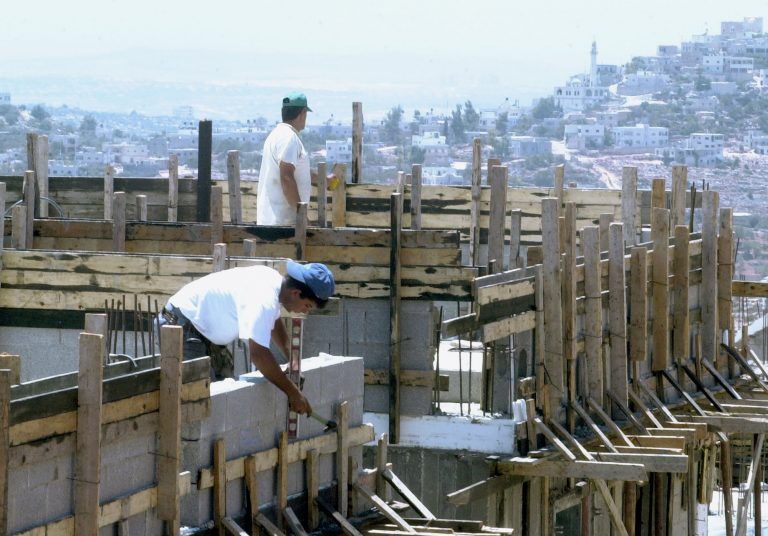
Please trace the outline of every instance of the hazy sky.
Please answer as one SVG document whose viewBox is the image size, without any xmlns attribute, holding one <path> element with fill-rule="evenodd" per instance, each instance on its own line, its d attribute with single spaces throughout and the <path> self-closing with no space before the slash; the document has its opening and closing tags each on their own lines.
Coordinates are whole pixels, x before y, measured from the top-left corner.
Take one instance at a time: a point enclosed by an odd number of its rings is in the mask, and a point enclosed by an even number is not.
<svg viewBox="0 0 768 536">
<path fill-rule="evenodd" d="M 53 104 L 87 105 L 87 92 L 71 90 L 23 85 L 18 80 L 47 76 L 68 76 L 110 81 L 184 83 L 191 89 L 244 84 L 278 93 L 294 87 L 325 95 L 340 92 L 365 101 L 398 104 L 449 106 L 469 98 L 481 105 L 492 105 L 509 96 L 527 104 L 534 97 L 546 95 L 569 75 L 587 70 L 591 41 L 598 41 L 599 63 L 625 63 L 634 55 L 653 54 L 657 44 L 677 44 L 701 32 L 719 33 L 721 20 L 740 20 L 746 16 L 763 16 L 768 24 L 767 0 L 643 0 L 631 3 L 621 0 L 520 1 L 388 0 L 379 2 L 348 0 L 262 2 L 258 0 L 221 0 L 199 7 L 188 0 L 46 0 L 36 3 L 6 0 L 2 7 L 3 30 L 0 34 L 0 89 L 13 88 L 14 103 L 40 99 Z M 133 104 L 129 95 L 116 100 L 116 106 L 148 111 L 153 109 L 144 93 Z M 206 106 L 217 107 L 209 95 Z"/>
</svg>

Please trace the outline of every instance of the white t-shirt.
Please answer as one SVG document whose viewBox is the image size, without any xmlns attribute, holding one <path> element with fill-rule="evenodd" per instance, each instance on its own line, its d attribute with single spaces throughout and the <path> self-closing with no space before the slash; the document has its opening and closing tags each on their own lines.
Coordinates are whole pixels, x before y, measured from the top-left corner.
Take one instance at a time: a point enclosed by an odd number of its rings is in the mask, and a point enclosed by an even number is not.
<svg viewBox="0 0 768 536">
<path fill-rule="evenodd" d="M 281 312 L 279 294 L 283 277 L 275 270 L 266 266 L 251 266 L 234 268 L 209 274 L 186 285 L 170 298 L 168 303 L 178 308 L 185 317 L 190 320 L 197 330 L 215 344 L 226 345 L 237 339 L 253 339 L 257 344 L 269 348 L 273 327 Z"/>
<path fill-rule="evenodd" d="M 268 136 L 264 144 L 257 194 L 257 225 L 295 225 L 296 215 L 296 206 L 290 206 L 284 195 L 280 180 L 280 161 L 291 164 L 295 167 L 294 176 L 296 180 L 300 200 L 308 203 L 311 192 L 311 179 L 309 161 L 309 157 L 300 139 L 297 131 L 290 125 L 286 123 L 279 123 Z"/>
</svg>

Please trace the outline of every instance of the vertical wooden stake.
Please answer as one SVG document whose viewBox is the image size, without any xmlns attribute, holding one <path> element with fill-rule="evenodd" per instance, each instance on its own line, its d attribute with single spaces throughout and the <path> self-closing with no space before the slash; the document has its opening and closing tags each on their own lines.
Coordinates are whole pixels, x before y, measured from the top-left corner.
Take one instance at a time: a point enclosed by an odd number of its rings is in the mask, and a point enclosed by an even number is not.
<svg viewBox="0 0 768 536">
<path fill-rule="evenodd" d="M 402 195 L 394 192 L 391 196 L 390 215 L 391 243 L 390 260 L 390 350 L 389 385 L 389 433 L 391 442 L 395 444 L 399 442 L 400 436 L 400 395 L 401 327 L 401 317 L 400 313 L 401 303 L 401 254 L 402 202 Z"/>
<path fill-rule="evenodd" d="M 308 203 L 300 202 L 297 206 L 297 213 L 294 238 L 295 242 L 295 259 L 298 260 L 304 259 L 306 248 L 306 243 L 308 219 L 307 220 Z"/>
<path fill-rule="evenodd" d="M 6 190 L 6 182 L 0 182 L 0 210 L 3 216 L 0 220 L 0 271 L 2 268 L 2 252 L 4 248 L 5 226 L 5 221 L 6 201 L 7 197 Z"/>
<path fill-rule="evenodd" d="M 308 529 L 315 530 L 319 523 L 319 512 L 316 500 L 319 491 L 318 474 L 319 453 L 316 449 L 312 449 L 307 452 L 306 465 L 307 498 L 308 506 Z"/>
<path fill-rule="evenodd" d="M 556 393 L 561 402 L 565 402 L 564 373 L 562 305 L 560 254 L 560 236 L 558 214 L 560 201 L 555 198 L 543 198 L 542 203 L 542 224 L 544 313 L 545 343 L 544 352 L 545 375 L 549 378 L 548 384 Z M 552 418 L 557 418 L 556 413 Z"/>
<path fill-rule="evenodd" d="M 665 188 L 666 186 L 664 178 L 652 178 L 651 205 L 651 209 L 658 208 L 666 209 L 666 192 Z"/>
<path fill-rule="evenodd" d="M 276 516 L 278 525 L 282 530 L 285 526 L 284 511 L 288 504 L 288 432 L 282 431 L 279 437 L 278 455 L 277 494 L 277 509 Z"/>
<path fill-rule="evenodd" d="M 361 183 L 362 175 L 362 156 L 363 134 L 363 123 L 362 102 L 353 102 L 352 107 L 353 114 L 352 127 L 352 175 L 351 180 L 353 184 L 357 184 Z"/>
<path fill-rule="evenodd" d="M 568 201 L 565 206 L 563 225 L 564 243 L 563 251 L 564 255 L 563 270 L 565 275 L 562 279 L 563 326 L 564 334 L 564 356 L 566 360 L 567 374 L 568 402 L 575 402 L 577 398 L 576 360 L 577 356 L 576 339 L 577 335 L 576 328 L 576 282 L 572 274 L 576 274 L 576 204 Z M 573 433 L 575 429 L 575 415 L 569 403 L 568 407 L 567 422 L 569 431 Z"/>
<path fill-rule="evenodd" d="M 612 223 L 609 229 L 609 316 L 610 342 L 610 383 L 608 387 L 626 407 L 628 403 L 627 386 L 628 379 L 627 370 L 626 319 L 626 293 L 625 274 L 624 241 L 625 235 L 623 231 L 624 224 L 619 223 Z M 612 403 L 612 414 L 616 419 L 621 414 L 619 408 Z"/>
<path fill-rule="evenodd" d="M 558 200 L 558 217 L 562 210 L 564 199 L 564 164 L 560 164 L 555 167 L 554 172 L 554 192 L 555 196 Z"/>
<path fill-rule="evenodd" d="M 147 196 L 142 194 L 136 196 L 136 220 L 142 222 L 146 222 L 148 218 Z"/>
<path fill-rule="evenodd" d="M 689 236 L 688 225 L 680 224 L 675 227 L 673 258 L 673 266 L 674 274 L 672 290 L 673 308 L 673 356 L 676 363 L 683 363 L 689 358 L 689 311 L 688 307 L 689 297 Z"/>
<path fill-rule="evenodd" d="M 510 224 L 510 249 L 509 254 L 508 269 L 513 269 L 521 267 L 523 266 L 522 258 L 520 254 L 520 248 L 522 229 L 522 210 L 518 209 L 514 209 L 511 211 Z"/>
<path fill-rule="evenodd" d="M 718 261 L 717 272 L 718 284 L 717 288 L 718 294 L 717 298 L 718 308 L 718 333 L 726 332 L 729 336 L 728 343 L 734 345 L 734 327 L 732 311 L 732 283 L 734 272 L 734 259 L 733 228 L 732 224 L 733 218 L 733 208 L 722 208 L 720 212 L 720 221 L 718 241 Z M 733 361 L 729 360 L 730 365 L 729 370 L 731 377 L 737 377 L 738 368 Z M 720 342 L 720 336 L 717 341 Z"/>
<path fill-rule="evenodd" d="M 389 502 L 391 493 L 387 483 L 383 476 L 388 460 L 388 435 L 384 432 L 379 439 L 377 445 L 378 445 L 376 457 L 377 468 L 376 481 L 376 494 L 384 500 Z"/>
<path fill-rule="evenodd" d="M 422 166 L 419 164 L 413 164 L 412 169 L 411 196 L 411 229 L 418 230 L 422 229 L 422 209 L 421 205 L 422 187 Z"/>
<path fill-rule="evenodd" d="M 251 515 L 251 534 L 258 534 L 259 529 L 259 525 L 256 519 L 259 513 L 258 484 L 256 466 L 256 459 L 254 455 L 246 457 L 245 464 L 245 480 L 248 496 L 248 502 Z"/>
<path fill-rule="evenodd" d="M 679 225 L 683 225 L 687 223 L 685 220 L 686 196 L 687 186 L 687 167 L 680 165 L 672 165 L 672 172 L 671 210 L 671 225 L 674 229 Z"/>
<path fill-rule="evenodd" d="M 40 162 L 39 153 L 39 135 L 35 133 L 27 133 L 26 139 L 27 143 L 27 171 L 24 173 L 32 173 L 34 178 L 32 186 L 31 198 L 27 198 L 25 189 L 25 202 L 28 208 L 28 214 L 32 213 L 32 218 L 40 216 L 39 210 L 40 202 L 39 173 L 37 167 Z"/>
<path fill-rule="evenodd" d="M 637 209 L 637 168 L 633 166 L 625 166 L 622 171 L 622 197 L 621 195 L 622 206 L 623 236 L 625 245 L 635 245 L 637 237 L 637 222 L 638 218 Z"/>
<path fill-rule="evenodd" d="M 348 443 L 348 406 L 346 400 L 338 405 L 336 468 L 336 473 L 338 488 L 337 494 L 338 500 L 338 510 L 341 515 L 346 517 L 348 509 L 348 461 L 349 452 Z"/>
<path fill-rule="evenodd" d="M 717 301 L 718 294 L 717 285 L 717 223 L 719 196 L 716 191 L 709 190 L 702 193 L 702 278 L 700 297 L 701 301 L 702 331 L 702 356 L 714 362 L 719 371 L 723 373 L 728 361 L 720 354 L 718 342 Z"/>
<path fill-rule="evenodd" d="M 332 221 L 333 227 L 346 227 L 346 165 L 342 164 L 334 164 L 333 173 L 338 180 L 338 185 L 333 191 L 333 208 Z"/>
<path fill-rule="evenodd" d="M 732 461 L 730 445 L 730 440 L 727 439 L 720 442 L 720 457 L 721 477 L 726 526 L 726 536 L 733 536 L 733 515 L 732 492 Z M 684 224 L 682 226 L 688 228 Z"/>
<path fill-rule="evenodd" d="M 225 536 L 226 531 L 222 521 L 226 514 L 226 449 L 224 439 L 217 439 L 214 444 L 214 524 L 219 536 Z"/>
<path fill-rule="evenodd" d="M 212 271 L 216 272 L 224 270 L 226 267 L 227 248 L 225 243 L 218 243 L 214 245 L 213 249 L 212 264 Z"/>
<path fill-rule="evenodd" d="M 636 512 L 637 490 L 637 483 L 635 482 L 628 481 L 623 484 L 624 488 L 623 499 L 623 512 L 624 524 L 628 536 L 635 536 Z"/>
<path fill-rule="evenodd" d="M 243 224 L 240 184 L 240 166 L 239 151 L 235 150 L 231 150 L 227 152 L 227 168 L 230 222 L 233 224 Z"/>
<path fill-rule="evenodd" d="M 178 160 L 178 155 L 174 154 L 169 154 L 169 160 L 168 203 L 168 216 L 167 218 L 169 222 L 176 222 L 178 219 L 178 169 L 179 165 Z"/>
<path fill-rule="evenodd" d="M 480 239 L 480 208 L 481 186 L 481 140 L 476 137 L 473 141 L 472 172 L 471 197 L 469 235 L 469 261 L 471 266 L 479 266 L 480 259 L 479 255 Z"/>
<path fill-rule="evenodd" d="M 9 462 L 10 436 L 9 432 L 10 426 L 10 399 L 11 371 L 6 369 L 0 369 L 0 533 L 4 534 L 8 534 L 8 472 Z"/>
<path fill-rule="evenodd" d="M 197 192 L 197 207 L 196 220 L 199 222 L 210 222 L 212 174 L 212 121 L 208 120 L 199 120 L 198 137 L 198 178 L 196 182 Z"/>
<path fill-rule="evenodd" d="M 78 378 L 78 399 L 74 495 L 75 534 L 98 535 L 100 474 L 101 460 L 100 451 L 102 412 L 102 361 L 101 354 L 103 343 L 101 335 L 81 333 L 79 337 L 80 347 L 80 356 Z"/>
<path fill-rule="evenodd" d="M 11 248 L 22 250 L 27 249 L 27 236 L 26 227 L 27 223 L 26 212 L 27 214 L 26 206 L 22 205 L 15 205 L 12 210 Z"/>
<path fill-rule="evenodd" d="M 21 357 L 18 355 L 0 354 L 0 370 L 8 370 L 10 373 L 10 381 L 11 385 L 17 385 L 21 383 Z"/>
<path fill-rule="evenodd" d="M 489 222 L 488 249 L 488 261 L 496 260 L 499 270 L 503 272 L 506 212 L 507 184 L 507 168 L 502 166 L 494 166 L 489 172 L 489 176 L 492 176 L 491 201 Z"/>
<path fill-rule="evenodd" d="M 602 352 L 603 328 L 600 247 L 600 229 L 594 225 L 583 229 L 581 234 L 584 259 L 585 311 L 585 349 L 587 361 L 587 386 L 590 394 L 602 407 L 604 394 L 603 377 L 603 365 Z"/>
<path fill-rule="evenodd" d="M 614 215 L 610 213 L 604 213 L 599 215 L 600 242 L 599 247 L 599 251 L 608 251 L 609 247 L 608 245 L 609 239 L 609 228 L 610 224 L 614 222 Z"/>
<path fill-rule="evenodd" d="M 37 150 L 35 154 L 35 164 L 33 170 L 35 171 L 37 183 L 37 198 L 38 204 L 36 208 L 36 216 L 43 218 L 48 217 L 49 180 L 49 139 L 47 135 L 38 135 L 37 146 Z"/>
<path fill-rule="evenodd" d="M 31 171 L 26 171 L 23 185 L 24 189 L 24 194 L 25 206 L 27 207 L 26 214 L 25 232 L 25 243 L 27 249 L 34 249 L 33 237 L 34 235 L 35 197 L 37 190 L 35 173 Z"/>
<path fill-rule="evenodd" d="M 632 247 L 631 252 L 630 267 L 630 297 L 631 301 L 630 312 L 630 336 L 629 340 L 630 358 L 633 363 L 643 363 L 647 357 L 647 312 L 648 308 L 647 297 L 647 251 L 645 247 Z M 633 376 L 633 383 L 641 379 Z"/>
<path fill-rule="evenodd" d="M 327 226 L 327 218 L 326 214 L 327 210 L 327 190 L 328 186 L 327 181 L 327 167 L 326 162 L 319 162 L 317 168 L 317 178 L 316 193 L 317 203 L 317 226 L 323 228 Z"/>
<path fill-rule="evenodd" d="M 85 317 L 84 332 L 103 336 L 102 337 L 102 347 L 100 353 L 102 361 L 106 366 L 107 363 L 107 354 L 108 350 L 107 345 L 108 328 L 107 321 L 107 315 L 103 314 L 86 313 Z"/>
<path fill-rule="evenodd" d="M 250 257 L 256 257 L 256 241 L 252 239 L 243 239 L 243 256 Z"/>
<path fill-rule="evenodd" d="M 545 420 L 549 420 L 550 416 L 548 410 L 549 406 L 546 399 L 547 392 L 547 385 L 545 381 L 546 353 L 546 319 L 544 309 L 545 305 L 544 294 L 544 277 L 543 266 L 540 264 L 534 268 L 534 286 L 536 310 L 535 315 L 534 348 L 534 354 L 533 359 L 536 382 L 536 399 L 535 397 L 536 408 L 542 411 Z M 534 413 L 530 411 L 528 413 L 529 417 Z"/>
<path fill-rule="evenodd" d="M 103 194 L 104 206 L 104 220 L 113 220 L 114 179 L 115 171 L 112 165 L 107 165 L 105 169 L 104 178 Z"/>
<path fill-rule="evenodd" d="M 113 199 L 113 205 L 112 248 L 114 252 L 125 252 L 126 219 L 126 201 L 124 192 L 115 192 Z"/>
<path fill-rule="evenodd" d="M 223 194 L 221 186 L 216 185 L 210 188 L 210 206 L 209 213 L 211 225 L 211 245 L 224 242 L 223 229 Z"/>
<path fill-rule="evenodd" d="M 669 364 L 669 210 L 662 208 L 652 208 L 652 237 L 654 245 L 652 270 L 653 276 L 653 340 L 652 371 L 659 372 L 668 368 Z"/>
<path fill-rule="evenodd" d="M 158 481 L 157 494 L 157 516 L 171 525 L 177 536 L 180 518 L 178 484 L 181 453 L 181 405 L 183 338 L 183 327 L 166 325 L 162 327 L 161 345 L 159 406 L 158 423 L 158 445 L 157 468 Z"/>
</svg>

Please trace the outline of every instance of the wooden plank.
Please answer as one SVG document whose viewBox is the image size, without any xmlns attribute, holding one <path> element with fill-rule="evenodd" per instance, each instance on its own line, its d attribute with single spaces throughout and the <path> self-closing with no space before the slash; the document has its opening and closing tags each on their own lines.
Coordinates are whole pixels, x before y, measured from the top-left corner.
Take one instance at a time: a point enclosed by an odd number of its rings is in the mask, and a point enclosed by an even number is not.
<svg viewBox="0 0 768 536">
<path fill-rule="evenodd" d="M 449 390 L 449 375 L 440 375 L 438 380 L 439 384 L 435 387 L 435 376 L 434 372 L 425 370 L 401 370 L 401 386 L 436 388 L 443 392 Z M 365 385 L 388 385 L 389 381 L 389 369 L 370 369 L 366 368 L 364 371 L 364 381 Z"/>
<path fill-rule="evenodd" d="M 717 219 L 719 199 L 718 193 L 710 190 L 702 192 L 702 281 L 700 295 L 700 300 L 702 312 L 702 356 L 714 362 L 717 368 L 722 371 L 727 363 L 723 359 L 717 347 L 718 337 L 717 308 Z"/>
<path fill-rule="evenodd" d="M 559 452 L 564 456 L 566 460 L 575 461 L 576 457 L 548 427 L 538 418 L 534 418 L 534 423 L 538 432 L 542 433 L 556 449 Z M 549 421 L 555 423 L 557 421 Z"/>
<path fill-rule="evenodd" d="M 319 523 L 319 513 L 316 501 L 319 490 L 319 477 L 318 472 L 319 454 L 317 449 L 311 449 L 307 454 L 306 463 L 307 499 L 308 503 L 307 507 L 308 527 L 312 532 L 316 529 Z"/>
<path fill-rule="evenodd" d="M 675 243 L 673 253 L 673 278 L 671 291 L 673 304 L 673 358 L 678 363 L 687 359 L 689 350 L 689 243 L 690 235 L 686 225 L 676 225 L 675 230 Z"/>
<path fill-rule="evenodd" d="M 114 179 L 115 171 L 113 166 L 107 164 L 103 178 L 103 218 L 106 220 L 113 220 L 113 209 Z"/>
<path fill-rule="evenodd" d="M 621 208 L 623 227 L 623 238 L 624 244 L 628 246 L 633 245 L 637 242 L 637 223 L 639 222 L 637 206 L 637 167 L 633 166 L 624 166 L 622 170 L 622 181 Z"/>
<path fill-rule="evenodd" d="M 558 200 L 558 216 L 559 216 L 563 206 L 564 200 L 564 174 L 565 168 L 564 164 L 561 164 L 554 167 L 554 195 Z"/>
<path fill-rule="evenodd" d="M 229 204 L 229 221 L 234 224 L 243 224 L 241 200 L 240 179 L 240 154 L 238 150 L 229 150 L 227 153 L 227 173 Z"/>
<path fill-rule="evenodd" d="M 610 387 L 621 401 L 626 404 L 627 398 L 626 390 L 628 381 L 627 368 L 626 321 L 626 294 L 624 248 L 623 243 L 625 236 L 623 232 L 623 225 L 619 223 L 612 223 L 609 229 L 609 320 L 610 342 Z M 613 408 L 612 415 L 616 415 L 617 408 Z"/>
<path fill-rule="evenodd" d="M 180 512 L 178 490 L 178 480 L 181 458 L 181 404 L 183 341 L 183 328 L 179 326 L 162 326 L 160 361 L 161 367 L 159 401 L 157 472 L 158 501 L 157 514 L 159 519 L 172 523 L 180 521 Z"/>
<path fill-rule="evenodd" d="M 251 514 L 251 522 L 250 520 L 251 532 L 255 534 L 258 532 L 258 523 L 256 519 L 259 511 L 259 507 L 258 484 L 256 466 L 256 460 L 255 456 L 248 456 L 245 460 L 245 483 L 247 490 L 247 507 Z M 308 480 L 308 491 L 309 489 L 309 478 Z"/>
<path fill-rule="evenodd" d="M 754 485 L 759 466 L 762 459 L 762 449 L 764 441 L 764 433 L 758 433 L 756 439 L 755 444 L 753 448 L 748 475 L 747 477 L 746 490 L 752 490 Z M 739 499 L 737 518 L 736 536 L 745 536 L 747 527 L 747 512 L 749 504 L 749 492 L 745 496 Z"/>
<path fill-rule="evenodd" d="M 675 228 L 679 225 L 685 225 L 686 192 L 687 188 L 687 166 L 679 165 L 672 165 L 672 172 L 671 199 L 671 227 Z"/>
<path fill-rule="evenodd" d="M 0 369 L 0 533 L 8 534 L 9 488 L 9 442 L 10 436 L 9 432 L 10 426 L 10 391 L 12 371 L 5 369 Z"/>
<path fill-rule="evenodd" d="M 347 186 L 346 181 L 346 165 L 337 163 L 333 168 L 333 173 L 339 181 L 338 185 L 333 191 L 332 224 L 334 228 L 343 227 L 347 226 L 346 190 Z"/>
<path fill-rule="evenodd" d="M 283 532 L 263 514 L 259 513 L 256 517 L 256 520 L 259 524 L 269 536 L 286 536 Z M 256 531 L 255 534 L 259 534 Z"/>
<path fill-rule="evenodd" d="M 126 203 L 125 192 L 115 192 L 113 196 L 113 205 L 112 212 L 113 216 L 112 239 L 112 251 L 119 252 L 125 252 L 126 218 Z"/>
<path fill-rule="evenodd" d="M 21 377 L 21 359 L 19 355 L 0 354 L 0 370 L 8 370 L 10 375 L 9 376 L 11 385 L 17 385 L 21 383 L 20 379 Z"/>
<path fill-rule="evenodd" d="M 642 464 L 647 472 L 651 473 L 686 473 L 688 470 L 688 456 L 681 454 L 654 454 L 614 453 L 599 453 L 592 453 L 598 461 L 605 461 L 612 462 Z"/>
<path fill-rule="evenodd" d="M 523 477 L 508 475 L 497 475 L 475 483 L 466 487 L 447 494 L 446 498 L 449 503 L 455 506 L 463 506 L 471 503 L 477 500 L 486 499 L 488 496 L 498 494 L 510 487 L 522 483 L 527 480 Z"/>
<path fill-rule="evenodd" d="M 588 427 L 593 431 L 602 442 L 605 447 L 611 452 L 617 452 L 616 448 L 613 443 L 608 437 L 589 415 L 578 403 L 572 403 L 572 407 L 583 420 Z"/>
<path fill-rule="evenodd" d="M 479 253 L 480 245 L 480 218 L 481 172 L 481 142 L 480 138 L 474 138 L 473 142 L 472 165 L 471 194 L 470 212 L 469 233 L 469 260 L 471 266 L 480 266 L 480 257 Z"/>
<path fill-rule="evenodd" d="M 503 474 L 526 476 L 565 478 L 596 478 L 616 480 L 645 481 L 648 477 L 642 465 L 607 462 L 602 462 L 578 460 L 574 461 L 550 460 L 527 458 L 513 458 L 499 461 L 499 471 Z"/>
<path fill-rule="evenodd" d="M 211 224 L 210 239 L 210 246 L 223 242 L 224 238 L 223 227 L 223 195 L 222 188 L 217 185 L 211 186 L 210 195 L 210 199 L 209 216 Z"/>
<path fill-rule="evenodd" d="M 285 521 L 290 529 L 294 536 L 308 536 L 297 516 L 291 507 L 286 507 L 283 511 Z"/>
<path fill-rule="evenodd" d="M 392 233 L 390 251 L 389 283 L 390 315 L 390 362 L 389 395 L 389 436 L 392 443 L 397 444 L 400 438 L 401 398 L 400 373 L 401 363 L 401 253 L 400 233 L 402 226 L 402 219 L 403 207 L 401 194 L 392 194 L 390 209 L 390 228 Z M 338 508 L 342 515 L 346 515 L 345 507 Z"/>
<path fill-rule="evenodd" d="M 171 153 L 169 156 L 169 161 L 168 166 L 169 174 L 167 190 L 167 222 L 176 222 L 178 219 L 178 198 L 179 194 L 178 159 L 178 155 Z"/>
<path fill-rule="evenodd" d="M 327 193 L 328 187 L 327 166 L 326 162 L 319 162 L 317 166 L 317 227 L 326 227 L 327 223 Z"/>
<path fill-rule="evenodd" d="M 655 372 L 668 368 L 669 364 L 669 256 L 669 211 L 664 208 L 653 208 L 652 213 L 652 231 L 653 247 L 652 278 L 653 312 L 654 327 L 653 332 L 653 348 L 651 369 Z"/>
<path fill-rule="evenodd" d="M 36 199 L 38 196 L 38 192 L 36 180 L 36 175 L 34 171 L 26 171 L 24 175 L 24 202 L 26 206 L 24 232 L 25 230 L 25 243 L 27 248 L 33 249 L 33 234 Z"/>
<path fill-rule="evenodd" d="M 26 206 L 22 205 L 15 205 L 12 209 L 11 248 L 18 249 L 27 249 L 27 233 L 26 229 L 27 219 L 27 213 Z"/>
<path fill-rule="evenodd" d="M 346 536 L 362 536 L 358 530 L 340 513 L 337 511 L 321 497 L 319 495 L 315 500 L 319 507 L 334 521 L 339 525 Z"/>
<path fill-rule="evenodd" d="M 352 138 L 351 183 L 356 184 L 363 182 L 362 172 L 363 170 L 363 121 L 362 102 L 356 101 L 352 103 Z"/>
<path fill-rule="evenodd" d="M 561 279 L 559 240 L 559 224 L 558 220 L 559 202 L 556 198 L 544 198 L 542 202 L 542 235 L 544 251 L 543 278 L 544 301 L 543 305 L 545 338 L 544 357 L 544 365 L 548 383 L 562 401 L 566 400 L 565 393 L 563 367 L 564 367 Z"/>
<path fill-rule="evenodd" d="M 747 281 L 735 280 L 731 282 L 732 294 L 735 297 L 744 297 L 757 298 L 768 297 L 768 282 Z"/>
<path fill-rule="evenodd" d="M 289 466 L 288 457 L 288 435 L 287 431 L 282 431 L 279 436 L 277 470 L 277 509 L 276 516 L 279 529 L 285 529 L 284 509 L 288 506 L 288 470 Z"/>
<path fill-rule="evenodd" d="M 647 354 L 647 317 L 648 305 L 647 301 L 648 259 L 646 247 L 632 247 L 630 258 L 630 316 L 629 339 L 630 359 L 636 363 L 646 362 Z M 639 379 L 633 376 L 633 382 Z"/>
<path fill-rule="evenodd" d="M 396 512 L 384 501 L 379 497 L 358 484 L 354 484 L 354 489 L 362 495 L 369 501 L 375 505 L 383 515 L 397 526 L 401 530 L 407 533 L 413 534 L 417 532 Z"/>
<path fill-rule="evenodd" d="M 506 219 L 506 203 L 508 184 L 507 176 L 508 172 L 506 166 L 495 166 L 487 172 L 492 176 L 492 192 L 488 232 L 488 262 L 495 260 L 503 272 L 505 227 Z"/>
<path fill-rule="evenodd" d="M 587 388 L 591 395 L 602 405 L 603 401 L 603 375 L 602 342 L 603 332 L 600 257 L 600 229 L 596 226 L 589 226 L 581 230 L 581 244 L 583 253 L 585 308 L 585 343 Z"/>
<path fill-rule="evenodd" d="M 600 418 L 611 431 L 616 435 L 620 442 L 627 446 L 632 446 L 632 443 L 628 437 L 606 412 L 590 397 L 587 398 L 587 403 L 590 409 L 600 417 Z"/>
<path fill-rule="evenodd" d="M 566 360 L 567 384 L 567 394 L 569 402 L 576 400 L 578 395 L 577 390 L 576 360 L 577 355 L 576 340 L 577 336 L 576 319 L 576 279 L 567 275 L 562 280 L 563 285 L 562 292 L 563 308 L 564 356 Z M 564 231 L 564 249 L 563 270 L 564 274 L 576 274 L 576 205 L 572 201 L 565 204 Z M 567 419 L 569 431 L 575 430 L 575 415 L 568 405 Z"/>
<path fill-rule="evenodd" d="M 147 199 L 146 195 L 136 195 L 136 210 L 135 219 L 143 222 L 147 220 Z"/>
<path fill-rule="evenodd" d="M 411 196 L 411 229 L 416 230 L 420 230 L 422 227 L 421 217 L 422 209 L 421 205 L 422 183 L 422 168 L 421 164 L 413 164 L 412 169 Z"/>
<path fill-rule="evenodd" d="M 683 422 L 705 423 L 710 431 L 717 431 L 725 433 L 763 433 L 768 432 L 768 418 L 762 417 L 748 417 L 737 415 L 725 416 L 717 415 L 707 415 L 703 416 L 697 415 L 678 416 Z"/>
<path fill-rule="evenodd" d="M 297 212 L 294 238 L 295 250 L 293 257 L 296 260 L 306 260 L 307 240 L 307 233 L 308 217 L 307 215 L 308 203 L 299 202 L 297 206 Z"/>
<path fill-rule="evenodd" d="M 385 469 L 382 473 L 382 477 L 393 486 L 393 487 L 413 509 L 417 514 L 426 519 L 436 519 L 436 517 L 410 490 L 397 476 L 391 469 Z"/>
<path fill-rule="evenodd" d="M 224 536 L 223 520 L 226 515 L 226 484 L 227 480 L 226 469 L 226 449 L 224 439 L 217 439 L 214 443 L 213 457 L 214 461 L 214 467 L 213 471 L 214 479 L 213 505 L 214 513 L 214 526 L 219 536 Z"/>
<path fill-rule="evenodd" d="M 93 334 L 81 333 L 79 339 L 80 347 L 77 424 L 74 494 L 75 534 L 98 534 L 98 528 L 101 446 L 102 402 L 102 336 Z"/>
<path fill-rule="evenodd" d="M 348 416 L 348 403 L 345 401 L 339 404 L 337 408 L 337 433 L 336 466 L 338 510 L 343 516 L 347 516 L 348 496 L 348 488 L 347 484 L 348 480 L 349 467 L 348 463 L 349 457 Z"/>
<path fill-rule="evenodd" d="M 226 531 L 236 536 L 249 536 L 247 532 L 243 529 L 233 520 L 229 517 L 225 517 L 222 521 L 223 526 Z M 296 533 L 296 536 L 306 536 L 306 533 L 302 534 Z"/>
</svg>

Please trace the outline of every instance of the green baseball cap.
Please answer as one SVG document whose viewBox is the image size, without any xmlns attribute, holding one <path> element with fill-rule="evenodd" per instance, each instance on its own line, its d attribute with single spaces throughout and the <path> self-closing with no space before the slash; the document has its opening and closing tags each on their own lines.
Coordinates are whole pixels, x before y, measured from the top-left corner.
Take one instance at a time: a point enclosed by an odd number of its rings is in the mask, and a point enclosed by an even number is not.
<svg viewBox="0 0 768 536">
<path fill-rule="evenodd" d="M 307 108 L 308 111 L 312 112 L 312 109 L 308 107 L 306 95 L 300 92 L 292 92 L 282 99 L 282 107 L 302 107 Z"/>
</svg>

